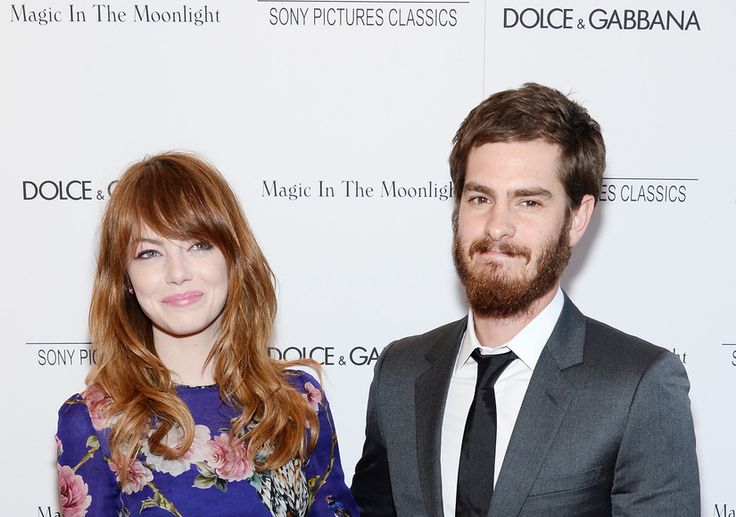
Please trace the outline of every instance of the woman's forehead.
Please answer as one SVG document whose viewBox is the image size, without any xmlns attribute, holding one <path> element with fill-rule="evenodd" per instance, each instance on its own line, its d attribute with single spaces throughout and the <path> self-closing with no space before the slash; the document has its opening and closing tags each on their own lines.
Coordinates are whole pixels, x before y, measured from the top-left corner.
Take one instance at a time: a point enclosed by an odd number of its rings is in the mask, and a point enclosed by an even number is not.
<svg viewBox="0 0 736 517">
<path fill-rule="evenodd" d="M 142 220 L 137 222 L 132 229 L 131 236 L 131 240 L 150 240 L 155 239 L 164 240 L 188 240 L 192 238 L 201 238 L 204 232 L 200 231 L 182 228 L 178 228 L 172 224 L 165 221 L 159 221 L 151 223 Z"/>
</svg>

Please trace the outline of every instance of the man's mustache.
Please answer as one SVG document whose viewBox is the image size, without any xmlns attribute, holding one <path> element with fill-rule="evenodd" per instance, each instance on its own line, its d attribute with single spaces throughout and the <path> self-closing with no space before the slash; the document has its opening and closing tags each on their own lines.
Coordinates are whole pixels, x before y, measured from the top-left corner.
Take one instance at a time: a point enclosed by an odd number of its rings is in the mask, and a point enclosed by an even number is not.
<svg viewBox="0 0 736 517">
<path fill-rule="evenodd" d="M 527 263 L 531 260 L 531 250 L 526 247 L 514 244 L 508 241 L 494 242 L 489 238 L 475 240 L 469 247 L 469 256 L 472 258 L 476 253 L 499 252 L 512 256 L 520 256 L 525 258 Z"/>
</svg>

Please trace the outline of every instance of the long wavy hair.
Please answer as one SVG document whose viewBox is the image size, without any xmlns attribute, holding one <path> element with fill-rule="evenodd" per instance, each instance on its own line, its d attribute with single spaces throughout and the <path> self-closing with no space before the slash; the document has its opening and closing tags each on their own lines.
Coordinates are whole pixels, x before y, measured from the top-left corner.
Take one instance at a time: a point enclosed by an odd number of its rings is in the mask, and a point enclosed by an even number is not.
<svg viewBox="0 0 736 517">
<path fill-rule="evenodd" d="M 127 480 L 130 468 L 140 451 L 141 440 L 147 439 L 151 452 L 169 459 L 181 458 L 193 443 L 195 424 L 187 405 L 177 396 L 171 374 L 154 349 L 152 324 L 128 289 L 127 268 L 132 256 L 132 244 L 145 225 L 164 237 L 182 240 L 204 240 L 217 246 L 226 258 L 229 276 L 227 297 L 221 318 L 219 335 L 208 357 L 223 401 L 243 412 L 231 422 L 231 437 L 238 442 L 248 441 L 248 458 L 258 471 L 279 467 L 294 458 L 303 459 L 316 442 L 317 416 L 300 393 L 293 389 L 286 378 L 285 368 L 299 364 L 319 369 L 315 361 L 278 361 L 269 356 L 268 349 L 272 336 L 277 303 L 272 272 L 247 222 L 235 195 L 225 180 L 214 167 L 196 155 L 180 152 L 169 152 L 147 158 L 130 166 L 117 182 L 102 219 L 97 266 L 89 317 L 90 334 L 96 350 L 97 363 L 88 376 L 86 384 L 99 386 L 112 400 L 107 413 L 114 416 L 110 438 L 112 461 L 116 464 L 121 482 Z M 184 434 L 181 442 L 171 448 L 162 442 L 172 428 L 177 428 Z M 271 451 L 265 461 L 255 463 L 255 452 L 264 447 Z M 306 428 L 311 429 L 309 442 L 304 441 Z"/>
</svg>

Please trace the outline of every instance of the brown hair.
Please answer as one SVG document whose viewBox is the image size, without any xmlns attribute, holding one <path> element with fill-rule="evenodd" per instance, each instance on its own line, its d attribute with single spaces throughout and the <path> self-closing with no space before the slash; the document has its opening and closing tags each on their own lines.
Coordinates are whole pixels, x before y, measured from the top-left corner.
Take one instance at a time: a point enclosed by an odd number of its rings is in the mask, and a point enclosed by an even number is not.
<svg viewBox="0 0 736 517">
<path fill-rule="evenodd" d="M 303 396 L 291 387 L 285 376 L 285 369 L 297 363 L 319 368 L 314 361 L 288 362 L 273 360 L 268 353 L 277 305 L 272 272 L 247 222 L 235 195 L 225 180 L 213 166 L 191 153 L 169 152 L 147 158 L 130 166 L 115 186 L 102 220 L 98 259 L 89 318 L 90 334 L 96 350 L 97 365 L 88 376 L 87 385 L 97 385 L 111 398 L 110 415 L 116 415 L 110 437 L 112 461 L 116 464 L 121 482 L 127 479 L 129 468 L 139 452 L 140 439 L 156 425 L 148 441 L 151 452 L 169 459 L 179 458 L 187 452 L 193 440 L 195 424 L 187 406 L 176 394 L 170 373 L 155 353 L 151 323 L 127 288 L 126 270 L 132 254 L 132 243 L 145 224 L 160 235 L 181 240 L 203 239 L 216 245 L 226 258 L 228 269 L 228 293 L 222 315 L 219 336 L 208 357 L 223 400 L 243 412 L 232 421 L 231 434 L 239 443 L 247 439 L 249 460 L 260 470 L 279 467 L 295 457 L 305 457 L 305 428 L 318 429 L 317 417 Z M 177 447 L 169 447 L 161 441 L 175 427 L 181 429 L 184 438 Z M 255 453 L 266 444 L 273 450 L 264 463 L 254 464 Z M 246 425 L 256 420 L 259 424 L 246 432 Z M 317 434 L 312 431 L 309 446 L 313 447 Z"/>
<path fill-rule="evenodd" d="M 462 123 L 453 140 L 454 145 L 449 160 L 451 177 L 455 185 L 456 195 L 454 221 L 456 217 L 458 203 L 462 195 L 465 179 L 467 160 L 472 148 L 486 143 L 541 140 L 559 145 L 561 152 L 560 178 L 565 188 L 571 207 L 578 207 L 584 195 L 591 194 L 597 202 L 600 191 L 605 164 L 605 146 L 599 124 L 591 118 L 586 109 L 556 90 L 534 83 L 527 83 L 518 89 L 506 90 L 493 94 L 471 111 Z"/>
</svg>

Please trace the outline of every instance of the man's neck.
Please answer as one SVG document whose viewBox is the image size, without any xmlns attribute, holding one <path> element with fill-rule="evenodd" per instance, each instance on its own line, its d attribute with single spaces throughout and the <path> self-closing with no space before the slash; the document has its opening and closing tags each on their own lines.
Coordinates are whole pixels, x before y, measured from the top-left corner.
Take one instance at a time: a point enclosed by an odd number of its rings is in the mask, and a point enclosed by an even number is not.
<svg viewBox="0 0 736 517">
<path fill-rule="evenodd" d="M 554 298 L 560 285 L 558 283 L 547 293 L 533 302 L 528 309 L 512 316 L 502 317 L 485 316 L 473 313 L 474 325 L 475 332 L 479 342 L 483 345 L 494 349 L 504 345 L 512 339 L 547 307 Z"/>
</svg>

